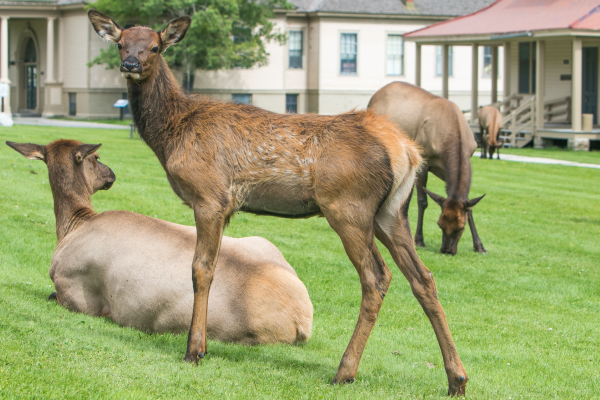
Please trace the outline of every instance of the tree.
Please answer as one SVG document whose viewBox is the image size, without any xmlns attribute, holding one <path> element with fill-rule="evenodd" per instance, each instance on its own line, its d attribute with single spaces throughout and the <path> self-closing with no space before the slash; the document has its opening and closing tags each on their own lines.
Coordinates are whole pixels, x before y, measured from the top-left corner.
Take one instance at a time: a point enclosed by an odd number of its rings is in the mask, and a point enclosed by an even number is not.
<svg viewBox="0 0 600 400">
<path fill-rule="evenodd" d="M 183 71 L 183 87 L 190 92 L 193 87 L 195 69 L 212 70 L 239 68 L 249 68 L 256 65 L 261 66 L 266 64 L 269 55 L 265 48 L 265 43 L 272 41 L 285 44 L 287 34 L 276 31 L 270 19 L 274 16 L 274 9 L 290 9 L 294 7 L 285 0 L 98 0 L 87 7 L 96 9 L 112 18 L 123 27 L 128 27 L 136 24 L 150 26 L 157 30 L 163 29 L 170 20 L 189 14 L 193 20 L 184 40 L 176 46 L 172 46 L 163 54 L 171 67 L 180 67 Z M 88 65 L 106 65 L 107 70 L 120 67 L 120 59 L 116 46 L 111 46 L 108 50 L 100 50 L 100 55 L 93 59 Z"/>
</svg>

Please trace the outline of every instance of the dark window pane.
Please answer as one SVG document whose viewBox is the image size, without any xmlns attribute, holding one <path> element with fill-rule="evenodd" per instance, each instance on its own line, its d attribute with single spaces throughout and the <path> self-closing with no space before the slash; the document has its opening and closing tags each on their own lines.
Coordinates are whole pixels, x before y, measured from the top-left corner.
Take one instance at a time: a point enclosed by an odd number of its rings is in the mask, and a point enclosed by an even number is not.
<svg viewBox="0 0 600 400">
<path fill-rule="evenodd" d="M 492 47 L 488 46 L 487 45 L 484 49 L 483 70 L 483 76 L 485 77 L 489 77 L 491 76 L 492 64 Z"/>
<path fill-rule="evenodd" d="M 69 115 L 74 116 L 76 115 L 76 93 L 69 93 Z"/>
<path fill-rule="evenodd" d="M 25 50 L 24 60 L 25 64 L 30 62 L 35 63 L 37 58 L 35 44 L 32 38 L 29 38 Z"/>
<path fill-rule="evenodd" d="M 519 43 L 519 80 L 518 78 L 519 86 L 519 93 L 529 93 L 530 71 L 530 42 L 524 43 Z"/>
<path fill-rule="evenodd" d="M 436 76 L 442 76 L 443 72 L 443 46 L 436 46 Z M 448 75 L 453 77 L 453 47 L 449 45 L 448 52 Z"/>
<path fill-rule="evenodd" d="M 341 36 L 340 56 L 341 62 L 341 67 L 340 72 L 343 74 L 356 74 L 357 68 L 357 34 L 352 34 L 342 33 Z"/>
<path fill-rule="evenodd" d="M 251 94 L 232 94 L 232 99 L 234 103 L 250 105 L 252 96 Z"/>
<path fill-rule="evenodd" d="M 537 43 L 536 42 L 532 42 L 532 63 L 531 68 L 532 74 L 532 82 L 531 86 L 532 88 L 532 92 L 530 93 L 535 94 L 536 92 L 536 61 L 537 57 L 536 53 L 537 47 L 536 48 Z"/>
<path fill-rule="evenodd" d="M 286 94 L 286 112 L 296 114 L 297 112 L 298 94 Z"/>
<path fill-rule="evenodd" d="M 303 39 L 302 31 L 289 31 L 289 43 L 288 47 L 289 51 L 289 68 L 298 69 L 302 68 Z"/>
</svg>

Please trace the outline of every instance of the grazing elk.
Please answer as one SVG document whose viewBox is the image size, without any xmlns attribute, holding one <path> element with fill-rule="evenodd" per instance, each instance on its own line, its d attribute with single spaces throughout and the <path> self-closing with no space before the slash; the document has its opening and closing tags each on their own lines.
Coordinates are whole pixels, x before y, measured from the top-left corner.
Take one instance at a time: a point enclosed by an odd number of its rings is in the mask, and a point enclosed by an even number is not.
<svg viewBox="0 0 600 400">
<path fill-rule="evenodd" d="M 470 158 L 477 147 L 470 127 L 459 108 L 448 100 L 434 95 L 414 85 L 402 82 L 394 82 L 385 86 L 375 93 L 369 103 L 368 108 L 382 115 L 386 115 L 401 129 L 420 146 L 421 153 L 427 165 L 419 171 L 416 184 L 418 203 L 418 219 L 415 237 L 416 246 L 425 247 L 423 236 L 423 219 L 425 210 L 428 205 L 427 194 L 442 208 L 438 224 L 442 231 L 442 240 L 441 253 L 455 255 L 458 243 L 463 233 L 467 220 L 472 234 L 474 252 L 487 253 L 477 233 L 472 214 L 472 208 L 486 195 L 473 199 L 468 199 L 471 182 L 471 167 Z M 429 171 L 446 183 L 447 198 L 437 195 L 426 188 Z"/>
<path fill-rule="evenodd" d="M 116 177 L 109 168 L 99 162 L 96 150 L 100 147 L 71 140 L 59 140 L 46 145 L 6 142 L 9 146 L 28 158 L 46 161 L 49 172 L 49 180 L 54 198 L 58 244 L 53 256 L 50 271 L 56 290 L 51 296 L 67 309 L 95 316 L 109 317 L 119 324 L 150 332 L 184 332 L 189 328 L 192 317 L 193 293 L 189 266 L 194 256 L 197 229 L 126 211 L 109 211 L 98 214 L 92 210 L 91 195 L 98 190 L 110 188 Z M 304 342 L 310 337 L 313 309 L 306 288 L 278 249 L 265 238 L 253 237 L 237 239 L 224 237 L 208 304 L 208 336 L 212 339 L 246 344 L 291 343 Z"/>
<path fill-rule="evenodd" d="M 100 36 L 117 44 L 121 58 L 121 73 L 126 79 L 132 114 L 140 135 L 157 156 L 175 193 L 193 210 L 198 231 L 196 251 L 192 267 L 194 286 L 194 307 L 185 360 L 197 363 L 206 353 L 206 318 L 207 300 L 223 230 L 233 213 L 238 210 L 287 218 L 303 218 L 319 215 L 324 217 L 340 237 L 346 252 L 359 274 L 362 290 L 362 298 L 358 322 L 332 383 L 354 382 L 360 360 L 391 280 L 391 274 L 375 244 L 374 235 L 389 249 L 396 263 L 410 283 L 412 290 L 431 322 L 440 345 L 448 377 L 450 394 L 463 394 L 468 377 L 455 348 L 431 273 L 420 261 L 414 247 L 404 205 L 410 194 L 421 159 L 416 146 L 385 118 L 366 111 L 331 116 L 278 114 L 247 105 L 221 102 L 183 93 L 160 53 L 183 39 L 192 19 L 186 16 L 172 21 L 160 32 L 141 26 L 123 29 L 108 17 L 91 9 L 88 15 L 96 31 Z"/>
<path fill-rule="evenodd" d="M 485 159 L 488 158 L 486 154 L 489 148 L 489 158 L 492 159 L 495 150 L 497 149 L 497 159 L 500 159 L 500 146 L 503 144 L 498 142 L 498 136 L 502 126 L 502 114 L 496 107 L 489 105 L 479 109 L 478 116 L 481 138 L 481 158 Z"/>
</svg>

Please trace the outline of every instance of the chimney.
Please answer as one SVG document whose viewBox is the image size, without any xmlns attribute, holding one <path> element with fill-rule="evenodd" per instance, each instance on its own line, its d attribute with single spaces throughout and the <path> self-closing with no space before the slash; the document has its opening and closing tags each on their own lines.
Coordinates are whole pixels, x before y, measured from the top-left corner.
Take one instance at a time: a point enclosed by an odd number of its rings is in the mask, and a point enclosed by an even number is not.
<svg viewBox="0 0 600 400">
<path fill-rule="evenodd" d="M 415 10 L 414 0 L 402 0 L 406 8 L 406 9 L 411 11 Z"/>
</svg>

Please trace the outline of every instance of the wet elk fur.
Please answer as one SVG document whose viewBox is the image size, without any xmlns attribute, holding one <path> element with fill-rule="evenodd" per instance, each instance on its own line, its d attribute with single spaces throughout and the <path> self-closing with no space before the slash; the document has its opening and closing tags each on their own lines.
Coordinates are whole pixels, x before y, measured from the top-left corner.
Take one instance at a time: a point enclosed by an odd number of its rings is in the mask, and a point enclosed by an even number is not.
<svg viewBox="0 0 600 400">
<path fill-rule="evenodd" d="M 499 143 L 498 136 L 502 126 L 502 114 L 496 107 L 489 105 L 479 109 L 478 116 L 481 138 L 481 158 L 487 158 L 486 154 L 489 150 L 489 158 L 492 159 L 495 151 L 497 150 L 497 159 L 500 159 L 500 148 L 503 143 Z"/>
<path fill-rule="evenodd" d="M 126 211 L 110 211 L 94 213 L 90 198 L 97 189 L 108 189 L 115 180 L 114 172 L 96 160 L 98 145 L 88 145 L 72 140 L 57 140 L 45 146 L 26 143 L 6 143 L 26 157 L 44 160 L 48 167 L 56 214 L 58 243 L 52 258 L 50 276 L 57 290 L 52 297 L 69 310 L 96 316 L 109 317 L 119 324 L 149 332 L 185 332 L 189 327 L 192 315 L 193 297 L 190 267 L 194 254 L 197 229 Z M 306 288 L 278 249 L 266 239 L 258 237 L 240 238 L 224 237 L 208 304 L 208 336 L 212 339 L 246 344 L 289 343 L 305 342 L 310 337 L 313 309 Z"/>
<path fill-rule="evenodd" d="M 421 153 L 427 165 L 419 171 L 416 184 L 418 201 L 418 219 L 415 240 L 417 246 L 425 247 L 423 236 L 423 224 L 424 212 L 428 205 L 427 194 L 441 207 L 441 214 L 438 220 L 438 225 L 442 231 L 442 240 L 441 253 L 455 255 L 458 243 L 468 222 L 472 234 L 474 251 L 487 253 L 478 235 L 473 218 L 472 209 L 484 196 L 468 200 L 471 182 L 471 166 L 470 159 L 477 146 L 469 125 L 459 108 L 449 100 L 434 95 L 412 84 L 401 82 L 394 82 L 385 86 L 375 93 L 369 103 L 368 108 L 382 115 L 386 115 L 401 129 L 420 146 Z M 446 183 L 447 198 L 437 195 L 426 188 L 429 171 Z"/>
<path fill-rule="evenodd" d="M 432 323 L 441 348 L 448 377 L 450 394 L 463 394 L 468 378 L 453 343 L 432 275 L 416 255 L 404 205 L 409 197 L 421 159 L 416 145 L 402 134 L 393 124 L 369 111 L 354 112 L 333 116 L 303 115 L 280 115 L 251 106 L 210 100 L 183 93 L 160 54 L 167 47 L 182 40 L 191 21 L 187 16 L 170 22 L 161 33 L 142 26 L 121 30 L 110 18 L 91 10 L 89 16 L 96 32 L 120 45 L 121 70 L 128 79 L 127 86 L 133 117 L 141 136 L 154 152 L 164 168 L 172 188 L 183 201 L 193 209 L 198 231 L 198 240 L 192 268 L 195 301 L 185 360 L 195 362 L 206 354 L 206 304 L 223 230 L 232 213 L 239 210 L 289 218 L 323 215 L 341 239 L 347 254 L 358 272 L 362 289 L 362 299 L 358 322 L 333 382 L 337 383 L 352 382 L 355 378 L 361 357 L 391 280 L 391 274 L 374 242 L 374 234 L 389 249 L 396 263 L 410 283 L 414 294 Z"/>
</svg>

